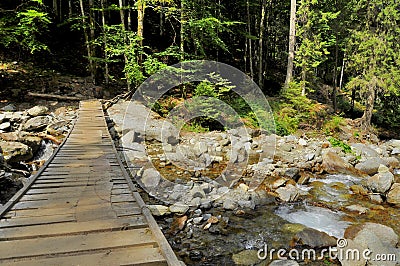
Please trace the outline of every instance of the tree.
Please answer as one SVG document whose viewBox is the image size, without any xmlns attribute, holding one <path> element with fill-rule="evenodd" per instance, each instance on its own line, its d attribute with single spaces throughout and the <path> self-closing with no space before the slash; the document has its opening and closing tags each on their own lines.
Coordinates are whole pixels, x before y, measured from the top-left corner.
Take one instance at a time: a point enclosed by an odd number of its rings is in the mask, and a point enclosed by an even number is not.
<svg viewBox="0 0 400 266">
<path fill-rule="evenodd" d="M 359 88 L 361 97 L 364 101 L 365 108 L 361 121 L 361 127 L 366 130 L 370 129 L 375 102 L 379 93 L 390 93 L 399 94 L 400 70 L 400 44 L 398 41 L 400 21 L 399 5 L 396 0 L 381 0 L 372 2 L 364 0 L 352 3 L 357 15 L 353 18 L 356 23 L 352 25 L 359 25 L 353 29 L 348 43 L 349 57 L 349 70 L 353 76 L 346 86 L 350 89 Z"/>
<path fill-rule="evenodd" d="M 289 83 L 292 81 L 294 62 L 295 47 L 296 41 L 296 4 L 297 6 L 296 0 L 291 0 L 290 20 L 290 24 L 288 49 L 288 57 L 287 70 L 284 88 L 287 89 L 289 85 Z"/>
</svg>

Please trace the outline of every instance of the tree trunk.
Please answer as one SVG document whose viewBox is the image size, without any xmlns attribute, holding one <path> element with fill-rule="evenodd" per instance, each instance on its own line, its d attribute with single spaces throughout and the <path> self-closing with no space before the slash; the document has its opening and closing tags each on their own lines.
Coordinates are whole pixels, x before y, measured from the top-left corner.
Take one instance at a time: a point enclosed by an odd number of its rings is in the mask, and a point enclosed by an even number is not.
<svg viewBox="0 0 400 266">
<path fill-rule="evenodd" d="M 126 30 L 125 17 L 124 9 L 122 8 L 124 7 L 123 4 L 123 0 L 119 0 L 120 16 L 122 26 L 123 24 L 123 29 Z"/>
<path fill-rule="evenodd" d="M 57 18 L 58 16 L 58 5 L 57 0 L 53 0 L 53 9 L 56 16 Z"/>
<path fill-rule="evenodd" d="M 336 33 L 335 38 L 335 61 L 333 75 L 333 93 L 332 97 L 334 110 L 335 114 L 337 111 L 337 81 L 338 77 L 337 77 L 338 59 L 338 49 L 339 51 L 338 44 L 338 37 Z"/>
<path fill-rule="evenodd" d="M 287 89 L 289 85 L 289 84 L 292 80 L 294 64 L 295 45 L 296 39 L 295 40 L 296 30 L 296 0 L 291 0 L 290 22 L 289 41 L 288 57 L 287 72 L 285 82 L 285 86 L 283 86 Z"/>
<path fill-rule="evenodd" d="M 105 70 L 104 76 L 105 80 L 105 83 L 108 84 L 109 82 L 109 73 L 108 64 L 107 59 L 108 61 L 107 46 L 107 42 L 106 29 L 105 10 L 105 6 L 104 1 L 106 0 L 101 0 L 101 7 L 102 11 L 101 12 L 102 20 L 103 34 L 104 52 L 105 66 L 104 64 Z"/>
<path fill-rule="evenodd" d="M 89 63 L 89 71 L 91 75 L 92 80 L 94 80 L 94 72 L 93 67 L 92 54 L 91 47 L 89 41 L 89 37 L 86 26 L 86 21 L 84 7 L 83 0 L 80 0 L 80 4 L 81 14 L 82 18 L 83 30 L 85 41 L 87 52 L 88 59 Z"/>
<path fill-rule="evenodd" d="M 375 97 L 375 86 L 374 84 L 370 84 L 368 87 L 368 91 L 366 97 L 365 110 L 363 115 L 361 119 L 361 128 L 364 130 L 369 130 L 371 127 L 371 121 L 374 107 Z"/>
<path fill-rule="evenodd" d="M 253 68 L 253 61 L 252 46 L 252 42 L 251 38 L 248 38 L 249 59 L 249 61 L 250 75 L 253 80 L 254 75 Z M 251 26 L 250 9 L 249 0 L 246 1 L 247 17 L 247 25 L 248 35 L 251 35 Z"/>
<path fill-rule="evenodd" d="M 119 0 L 120 15 L 121 23 L 123 30 L 126 31 L 125 18 L 125 16 L 123 8 L 123 0 Z M 129 92 L 130 90 L 130 81 L 127 77 L 127 73 L 125 73 L 125 77 L 127 82 L 127 88 Z M 126 54 L 124 51 L 124 59 L 125 67 L 128 63 L 128 59 Z M 127 45 L 126 34 L 124 31 L 124 47 L 125 46 Z"/>
<path fill-rule="evenodd" d="M 138 25 L 137 30 L 137 36 L 140 38 L 139 43 L 141 47 L 143 47 L 144 29 L 144 19 L 146 4 L 145 5 L 145 0 L 138 0 L 137 5 L 138 5 L 137 8 L 138 15 L 137 20 Z"/>
<path fill-rule="evenodd" d="M 73 14 L 72 0 L 69 0 L 68 3 L 69 11 L 68 15 L 70 19 L 72 18 Z"/>
<path fill-rule="evenodd" d="M 95 27 L 94 0 L 89 0 L 89 17 L 90 37 L 90 42 L 94 41 L 95 39 Z M 94 84 L 96 84 L 97 80 L 97 70 L 96 61 L 92 61 L 93 81 Z M 96 57 L 96 52 L 95 48 L 93 44 L 89 44 L 90 47 L 91 45 L 91 57 Z"/>
<path fill-rule="evenodd" d="M 128 10 L 127 14 L 128 12 L 127 25 L 127 29 L 130 30 L 132 29 L 132 13 L 131 15 L 132 11 L 130 5 L 130 1 L 128 0 L 127 6 L 128 4 L 129 8 Z"/>
<path fill-rule="evenodd" d="M 259 49 L 259 61 L 258 84 L 262 89 L 263 87 L 263 71 L 264 73 L 263 64 L 263 57 L 264 35 L 264 28 L 265 14 L 266 4 L 266 0 L 262 0 L 261 11 L 260 26 Z"/>
<path fill-rule="evenodd" d="M 184 61 L 184 55 L 185 51 L 184 47 L 185 43 L 185 25 L 186 21 L 185 10 L 185 1 L 187 0 L 181 0 L 181 8 L 180 13 L 181 11 L 180 26 L 180 45 L 181 61 Z"/>
</svg>

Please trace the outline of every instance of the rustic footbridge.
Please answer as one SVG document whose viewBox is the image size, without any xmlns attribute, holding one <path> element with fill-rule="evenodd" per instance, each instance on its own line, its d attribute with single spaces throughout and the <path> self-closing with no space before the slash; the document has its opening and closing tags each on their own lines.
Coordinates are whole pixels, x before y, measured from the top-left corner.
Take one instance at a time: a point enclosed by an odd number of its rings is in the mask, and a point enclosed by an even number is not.
<svg viewBox="0 0 400 266">
<path fill-rule="evenodd" d="M 0 265 L 181 265 L 136 189 L 120 160 L 107 128 L 101 104 L 97 101 L 85 101 L 80 104 L 79 115 L 73 129 L 53 155 L 40 170 L 0 211 Z"/>
</svg>

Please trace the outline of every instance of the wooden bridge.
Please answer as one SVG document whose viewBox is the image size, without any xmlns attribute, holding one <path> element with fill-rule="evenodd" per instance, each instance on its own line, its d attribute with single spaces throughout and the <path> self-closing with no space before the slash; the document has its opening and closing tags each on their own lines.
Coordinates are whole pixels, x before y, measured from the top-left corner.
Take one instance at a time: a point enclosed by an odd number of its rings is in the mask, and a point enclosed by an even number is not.
<svg viewBox="0 0 400 266">
<path fill-rule="evenodd" d="M 181 265 L 140 196 L 120 160 L 108 131 L 101 104 L 97 101 L 81 102 L 78 118 L 71 132 L 54 154 L 24 188 L 13 197 L 0 211 L 0 264 L 5 265 Z"/>
</svg>

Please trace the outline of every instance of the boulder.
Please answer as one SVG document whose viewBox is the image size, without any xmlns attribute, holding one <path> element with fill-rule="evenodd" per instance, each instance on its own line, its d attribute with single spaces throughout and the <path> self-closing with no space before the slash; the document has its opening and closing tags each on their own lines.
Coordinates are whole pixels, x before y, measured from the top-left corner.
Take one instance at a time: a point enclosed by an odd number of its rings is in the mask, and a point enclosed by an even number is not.
<svg viewBox="0 0 400 266">
<path fill-rule="evenodd" d="M 27 113 L 31 116 L 33 117 L 45 115 L 48 113 L 49 109 L 45 106 L 35 106 L 27 110 Z"/>
<path fill-rule="evenodd" d="M 257 250 L 244 250 L 240 252 L 232 255 L 232 260 L 234 261 L 235 265 L 256 265 L 262 260 L 258 258 L 258 254 Z"/>
<path fill-rule="evenodd" d="M 322 169 L 328 173 L 332 174 L 336 174 L 339 173 L 357 176 L 365 176 L 365 174 L 361 172 L 362 171 L 356 169 L 350 164 L 346 162 L 337 154 L 331 151 L 328 151 L 322 155 Z"/>
<path fill-rule="evenodd" d="M 47 127 L 50 121 L 50 119 L 46 116 L 38 116 L 30 119 L 23 125 L 23 129 L 27 131 L 38 131 L 43 129 Z"/>
<path fill-rule="evenodd" d="M 321 248 L 325 247 L 336 246 L 337 242 L 335 238 L 323 232 L 310 228 L 306 228 L 296 234 L 295 239 L 295 240 L 298 244 L 307 246 L 313 248 Z"/>
<path fill-rule="evenodd" d="M 16 111 L 16 106 L 13 104 L 9 104 L 5 106 L 1 109 L 1 110 L 9 112 L 13 112 Z"/>
<path fill-rule="evenodd" d="M 299 178 L 300 170 L 297 168 L 293 167 L 291 168 L 287 168 L 284 174 L 285 176 L 290 178 L 294 180 L 297 180 Z"/>
<path fill-rule="evenodd" d="M 185 204 L 181 203 L 177 202 L 179 203 L 175 203 L 169 207 L 169 211 L 172 213 L 174 213 L 182 215 L 186 213 L 189 209 L 189 206 Z"/>
<path fill-rule="evenodd" d="M 393 204 L 395 204 L 400 206 L 400 183 L 394 183 L 389 191 L 387 195 L 387 202 Z"/>
<path fill-rule="evenodd" d="M 147 207 L 151 212 L 154 216 L 162 216 L 168 214 L 170 214 L 169 208 L 167 206 L 161 205 L 147 205 Z"/>
<path fill-rule="evenodd" d="M 160 174 L 156 169 L 152 168 L 147 168 L 149 169 L 145 169 L 141 178 L 141 181 L 144 187 L 147 188 L 153 188 L 157 187 L 161 179 Z"/>
<path fill-rule="evenodd" d="M 289 202 L 296 201 L 299 196 L 299 190 L 294 185 L 290 184 L 289 184 L 284 187 L 280 187 L 275 191 L 280 199 L 285 202 Z"/>
<path fill-rule="evenodd" d="M 272 261 L 269 265 L 270 266 L 297 266 L 299 265 L 296 261 L 292 260 L 276 260 Z"/>
<path fill-rule="evenodd" d="M 360 259 L 358 260 L 351 256 L 347 258 L 344 256 L 338 258 L 343 266 L 357 266 L 372 265 L 376 266 L 389 265 L 396 265 L 396 261 L 375 261 L 374 259 L 377 254 L 400 254 L 396 246 L 398 242 L 398 237 L 392 228 L 380 224 L 372 223 L 367 223 L 359 225 L 354 225 L 347 228 L 344 236 L 347 240 L 342 248 L 345 254 L 351 250 L 358 250 L 360 254 Z M 370 253 L 366 255 L 372 259 L 368 260 L 362 256 L 363 251 L 369 249 Z"/>
<path fill-rule="evenodd" d="M 386 163 L 383 159 L 379 158 L 370 158 L 363 162 L 359 163 L 355 166 L 355 168 L 369 175 L 373 175 L 377 173 L 380 165 L 383 164 L 385 165 Z"/>
<path fill-rule="evenodd" d="M 39 149 L 41 145 L 42 139 L 39 137 L 35 136 L 31 136 L 27 135 L 29 136 L 25 136 L 21 138 L 20 137 L 20 142 L 28 146 L 32 149 L 32 153 L 35 154 Z"/>
<path fill-rule="evenodd" d="M 33 156 L 32 149 L 28 146 L 22 143 L 18 142 L 0 142 L 0 147 L 3 152 L 4 159 L 9 163 L 14 163 L 31 159 Z"/>
<path fill-rule="evenodd" d="M 379 156 L 378 152 L 364 144 L 360 143 L 354 143 L 352 144 L 351 145 L 352 149 L 354 150 L 357 155 L 367 158 L 375 158 Z"/>
<path fill-rule="evenodd" d="M 371 177 L 366 181 L 366 185 L 370 191 L 383 194 L 387 192 L 390 188 L 392 185 L 394 181 L 394 176 L 385 165 L 380 165 L 377 174 Z"/>
</svg>

